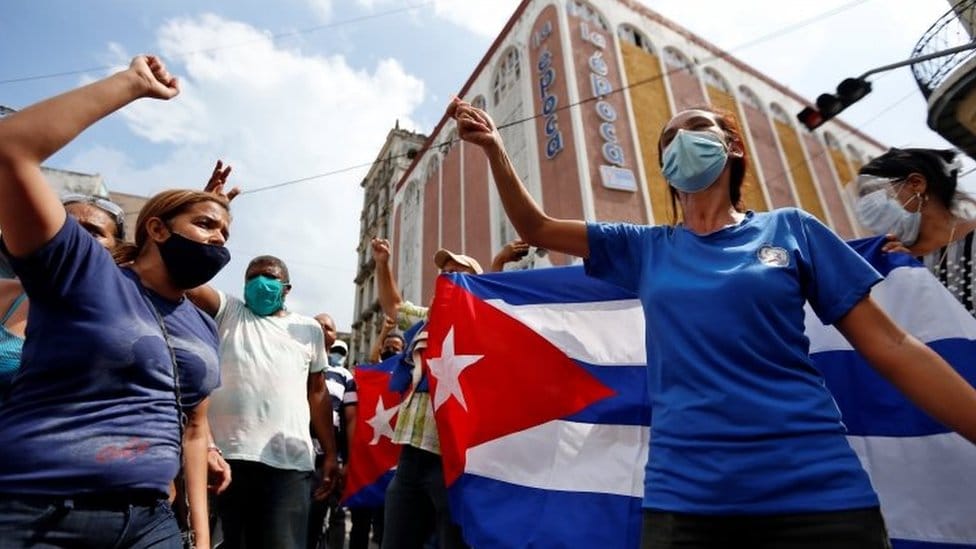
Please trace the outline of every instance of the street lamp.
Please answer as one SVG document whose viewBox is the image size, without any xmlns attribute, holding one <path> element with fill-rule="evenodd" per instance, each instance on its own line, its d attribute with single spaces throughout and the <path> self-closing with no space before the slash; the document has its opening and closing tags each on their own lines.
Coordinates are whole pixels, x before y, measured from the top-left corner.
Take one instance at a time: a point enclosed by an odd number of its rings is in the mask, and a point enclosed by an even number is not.
<svg viewBox="0 0 976 549">
<path fill-rule="evenodd" d="M 815 129 L 836 116 L 845 109 L 871 92 L 872 88 L 871 83 L 866 80 L 868 76 L 904 66 L 976 48 L 976 40 L 964 45 L 912 58 L 872 69 L 855 78 L 848 78 L 842 81 L 838 86 L 835 94 L 826 93 L 819 95 L 815 103 L 817 108 L 807 106 L 797 116 L 798 120 L 811 131 Z"/>
</svg>

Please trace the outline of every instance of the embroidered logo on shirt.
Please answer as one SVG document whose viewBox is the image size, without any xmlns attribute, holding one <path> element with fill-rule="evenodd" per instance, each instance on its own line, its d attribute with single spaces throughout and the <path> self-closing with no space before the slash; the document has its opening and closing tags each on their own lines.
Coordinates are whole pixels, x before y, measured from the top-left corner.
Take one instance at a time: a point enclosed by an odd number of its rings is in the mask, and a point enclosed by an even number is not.
<svg viewBox="0 0 976 549">
<path fill-rule="evenodd" d="M 775 267 L 785 267 L 789 265 L 789 256 L 786 250 L 781 247 L 769 245 L 764 245 L 758 249 L 757 256 L 760 262 L 768 266 Z"/>
</svg>

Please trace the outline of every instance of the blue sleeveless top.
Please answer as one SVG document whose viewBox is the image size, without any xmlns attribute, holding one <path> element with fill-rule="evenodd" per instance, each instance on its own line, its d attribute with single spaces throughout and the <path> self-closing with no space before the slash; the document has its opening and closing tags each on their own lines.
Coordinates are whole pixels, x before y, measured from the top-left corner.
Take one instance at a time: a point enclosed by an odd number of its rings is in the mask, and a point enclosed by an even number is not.
<svg viewBox="0 0 976 549">
<path fill-rule="evenodd" d="M 24 339 L 10 332 L 4 325 L 27 297 L 25 293 L 21 293 L 13 302 L 0 320 L 0 399 L 9 386 L 21 363 L 21 356 Z"/>
</svg>

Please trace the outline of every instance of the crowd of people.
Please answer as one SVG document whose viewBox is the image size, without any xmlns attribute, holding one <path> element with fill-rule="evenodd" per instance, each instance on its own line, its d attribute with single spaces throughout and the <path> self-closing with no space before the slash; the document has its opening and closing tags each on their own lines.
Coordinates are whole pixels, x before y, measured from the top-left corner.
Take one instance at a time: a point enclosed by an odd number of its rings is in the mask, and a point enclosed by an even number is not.
<svg viewBox="0 0 976 549">
<path fill-rule="evenodd" d="M 166 190 L 150 198 L 138 216 L 134 235 L 125 235 L 123 210 L 106 198 L 55 194 L 42 176 L 40 164 L 97 121 L 139 98 L 172 99 L 179 93 L 179 83 L 154 56 L 137 56 L 124 71 L 29 107 L 0 121 L 0 251 L 17 278 L 0 282 L 0 521 L 0 547 L 210 547 L 219 530 L 222 547 L 366 548 L 371 537 L 385 548 L 468 547 L 450 511 L 424 358 L 429 307 L 403 299 L 392 271 L 390 242 L 378 238 L 371 241 L 379 303 L 386 320 L 368 359 L 374 363 L 400 356 L 390 386 L 403 394 L 392 439 L 403 448 L 382 508 L 351 508 L 348 515 L 339 496 L 357 422 L 357 387 L 333 318 L 324 312 L 313 317 L 290 311 L 285 303 L 293 285 L 286 262 L 272 255 L 255 256 L 245 269 L 240 299 L 206 285 L 229 261 L 230 206 L 239 190 L 226 188 L 231 168 L 219 162 L 203 190 Z M 675 114 L 659 136 L 660 167 L 670 187 L 674 220 L 669 225 L 649 226 L 551 218 L 536 204 L 518 176 L 488 113 L 458 99 L 447 108 L 464 141 L 484 151 L 504 210 L 522 239 L 506 245 L 490 263 L 495 272 L 527 255 L 530 245 L 583 258 L 587 274 L 637 293 L 643 306 L 653 430 L 644 497 L 643 547 L 888 547 L 888 539 L 877 496 L 847 440 L 839 413 L 810 358 L 802 308 L 808 302 L 824 323 L 833 324 L 874 367 L 921 408 L 971 441 L 976 441 L 976 391 L 938 355 L 893 323 L 869 296 L 880 275 L 822 223 L 797 208 L 754 213 L 742 201 L 748 155 L 734 116 L 707 107 Z M 888 251 L 916 255 L 972 313 L 976 279 L 972 267 L 976 218 L 958 187 L 958 166 L 952 151 L 894 149 L 864 165 L 852 189 L 860 225 L 889 236 Z M 432 259 L 439 273 L 483 274 L 477 259 L 442 248 Z"/>
</svg>

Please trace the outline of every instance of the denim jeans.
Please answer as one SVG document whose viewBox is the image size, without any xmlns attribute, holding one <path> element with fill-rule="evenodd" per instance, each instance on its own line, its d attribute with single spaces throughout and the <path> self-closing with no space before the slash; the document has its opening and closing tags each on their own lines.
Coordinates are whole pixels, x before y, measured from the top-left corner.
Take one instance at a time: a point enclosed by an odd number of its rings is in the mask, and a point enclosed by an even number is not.
<svg viewBox="0 0 976 549">
<path fill-rule="evenodd" d="M 180 531 L 169 503 L 165 498 L 153 503 L 147 501 L 145 505 L 126 504 L 123 499 L 109 505 L 93 505 L 80 500 L 31 496 L 0 495 L 0 549 L 43 548 L 70 548 L 85 549 L 125 548 L 182 549 Z"/>
<path fill-rule="evenodd" d="M 641 549 L 821 549 L 891 549 L 880 509 L 872 508 L 831 512 L 772 515 L 712 516 L 664 512 L 644 509 Z"/>
<path fill-rule="evenodd" d="M 368 549 L 371 529 L 373 534 L 373 539 L 381 545 L 383 537 L 384 513 L 384 506 L 377 507 L 356 507 L 350 508 L 351 522 L 352 524 L 349 537 L 349 549 Z"/>
<path fill-rule="evenodd" d="M 277 469 L 257 462 L 238 460 L 228 460 L 233 474 L 233 480 L 228 489 L 218 497 L 218 513 L 221 520 L 224 538 L 222 547 L 227 549 L 250 548 L 269 549 L 278 548 L 287 549 L 304 548 L 306 544 L 311 485 L 313 472 Z"/>
<path fill-rule="evenodd" d="M 451 518 L 441 459 L 439 455 L 410 446 L 403 445 L 396 472 L 386 492 L 383 542 L 382 549 L 421 549 L 430 536 L 432 518 L 439 549 L 462 549 L 467 547 L 463 540 L 460 529 Z"/>
</svg>

